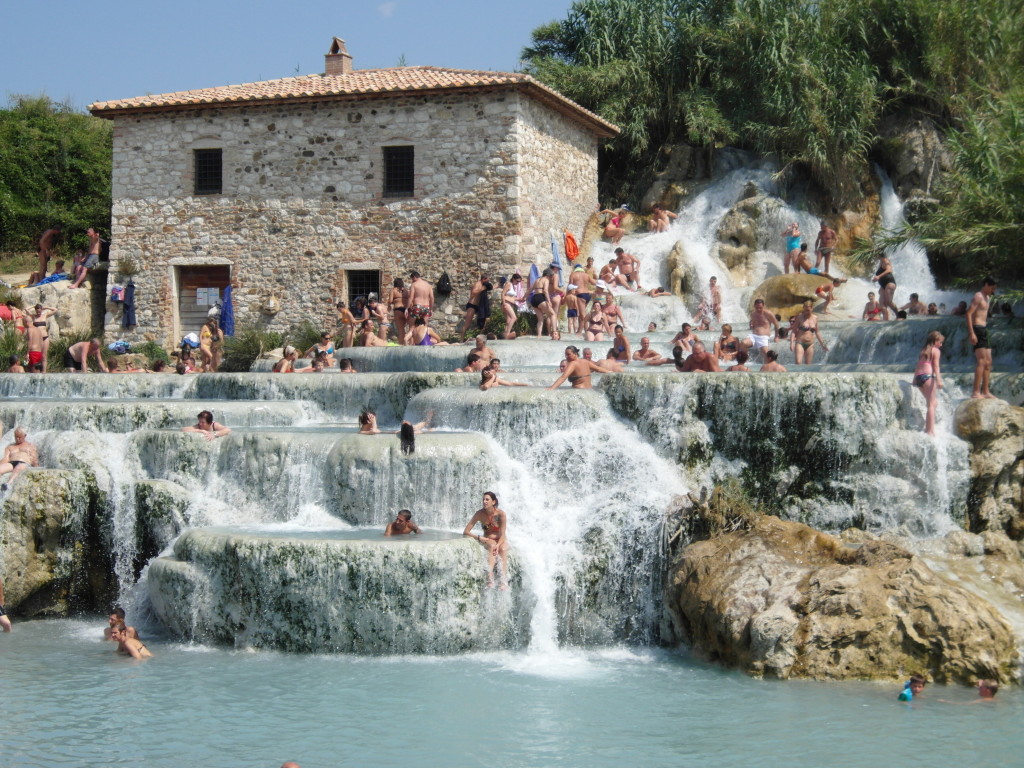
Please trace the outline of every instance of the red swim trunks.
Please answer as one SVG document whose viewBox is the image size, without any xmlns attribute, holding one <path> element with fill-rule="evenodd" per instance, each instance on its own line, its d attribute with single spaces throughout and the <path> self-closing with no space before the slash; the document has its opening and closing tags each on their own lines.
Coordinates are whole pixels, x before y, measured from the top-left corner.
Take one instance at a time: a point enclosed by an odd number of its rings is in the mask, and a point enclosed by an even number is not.
<svg viewBox="0 0 1024 768">
<path fill-rule="evenodd" d="M 43 360 L 43 356 L 41 351 L 29 351 L 28 356 L 28 360 L 30 365 L 37 364 L 41 364 Z"/>
</svg>

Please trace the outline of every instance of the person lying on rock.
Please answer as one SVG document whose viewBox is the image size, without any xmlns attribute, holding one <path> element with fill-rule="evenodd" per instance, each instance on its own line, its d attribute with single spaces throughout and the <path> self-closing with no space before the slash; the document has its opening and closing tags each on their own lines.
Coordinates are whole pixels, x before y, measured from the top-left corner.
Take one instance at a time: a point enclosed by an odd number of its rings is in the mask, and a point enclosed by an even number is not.
<svg viewBox="0 0 1024 768">
<path fill-rule="evenodd" d="M 384 534 L 386 536 L 413 534 L 421 534 L 422 530 L 412 521 L 412 514 L 410 510 L 404 509 L 398 512 L 394 521 L 387 525 Z"/>
</svg>

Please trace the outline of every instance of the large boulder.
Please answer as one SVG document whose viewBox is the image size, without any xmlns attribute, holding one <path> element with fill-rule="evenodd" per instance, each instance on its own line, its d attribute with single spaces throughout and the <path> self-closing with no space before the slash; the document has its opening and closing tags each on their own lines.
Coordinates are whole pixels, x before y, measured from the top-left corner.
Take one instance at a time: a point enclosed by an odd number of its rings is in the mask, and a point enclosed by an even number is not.
<svg viewBox="0 0 1024 768">
<path fill-rule="evenodd" d="M 744 285 L 748 283 L 751 271 L 755 266 L 755 254 L 758 250 L 758 220 L 763 216 L 763 209 L 772 200 L 760 192 L 754 182 L 748 182 L 739 201 L 728 211 L 719 224 L 716 236 L 718 243 L 718 256 L 733 276 L 735 282 Z"/>
<path fill-rule="evenodd" d="M 689 642 L 697 653 L 757 675 L 840 679 L 899 678 L 915 672 L 927 672 L 937 680 L 966 682 L 985 677 L 1010 681 L 1019 655 L 1010 626 L 992 605 L 935 575 L 922 559 L 893 544 L 869 539 L 856 548 L 801 524 L 763 516 L 748 529 L 689 545 L 672 568 L 667 589 L 668 608 L 678 638 Z"/>
<path fill-rule="evenodd" d="M 664 146 L 661 151 L 664 166 L 662 170 L 655 173 L 655 178 L 642 200 L 642 209 L 646 211 L 654 204 L 658 203 L 668 210 L 678 210 L 683 198 L 694 190 L 693 180 L 706 178 L 709 174 L 709 154 L 706 148 L 683 144 Z"/>
<path fill-rule="evenodd" d="M 824 277 L 802 273 L 792 273 L 785 275 L 779 275 L 769 278 L 760 284 L 754 291 L 751 302 L 759 298 L 765 301 L 766 309 L 775 314 L 781 315 L 785 324 L 789 317 L 802 311 L 803 301 L 810 300 L 817 304 L 819 299 L 815 292 L 816 287 L 828 285 L 830 281 Z"/>
<path fill-rule="evenodd" d="M 63 615 L 76 610 L 90 610 L 107 605 L 117 587 L 113 582 L 109 548 L 101 543 L 100 525 L 93 512 L 99 505 L 95 481 L 89 473 L 78 470 L 33 469 L 25 472 L 15 481 L 0 513 L 0 569 L 4 580 L 6 607 L 22 616 Z"/>
<path fill-rule="evenodd" d="M 56 338 L 63 334 L 83 334 L 91 332 L 95 328 L 101 327 L 104 313 L 106 277 L 106 270 L 93 270 L 80 288 L 72 289 L 70 281 L 61 281 L 20 289 L 22 304 L 27 310 L 38 303 L 56 309 L 55 314 L 50 318 L 48 331 Z"/>
<path fill-rule="evenodd" d="M 970 444 L 971 490 L 968 499 L 968 514 L 970 529 L 975 532 L 988 531 L 1005 531 L 1010 538 L 1018 541 L 1024 539 L 1024 409 L 996 399 L 968 399 L 959 406 L 955 415 L 955 427 L 958 435 Z"/>
</svg>

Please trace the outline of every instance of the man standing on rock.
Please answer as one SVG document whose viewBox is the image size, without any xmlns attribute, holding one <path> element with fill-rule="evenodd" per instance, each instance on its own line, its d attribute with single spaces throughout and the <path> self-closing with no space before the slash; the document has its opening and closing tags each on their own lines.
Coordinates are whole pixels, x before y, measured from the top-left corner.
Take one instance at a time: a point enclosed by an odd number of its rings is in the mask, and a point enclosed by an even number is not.
<svg viewBox="0 0 1024 768">
<path fill-rule="evenodd" d="M 46 272 L 49 260 L 53 254 L 53 251 L 62 234 L 62 230 L 59 224 L 45 231 L 42 235 L 38 243 L 38 249 L 37 253 L 39 260 L 38 280 L 41 280 L 46 277 Z"/>
<path fill-rule="evenodd" d="M 989 392 L 989 383 L 992 365 L 992 355 L 987 330 L 987 321 L 989 310 L 989 300 L 996 292 L 996 281 L 992 276 L 985 276 L 981 290 L 975 294 L 967 311 L 966 318 L 970 342 L 974 347 L 976 359 L 976 366 L 971 398 L 996 398 Z"/>
<path fill-rule="evenodd" d="M 754 301 L 754 309 L 750 317 L 749 327 L 751 331 L 750 337 L 739 342 L 748 350 L 753 348 L 760 353 L 762 362 L 766 362 L 765 351 L 770 348 L 770 344 L 778 341 L 779 326 L 774 314 L 766 310 L 763 298 Z"/>
<path fill-rule="evenodd" d="M 624 278 L 626 287 L 634 291 L 641 291 L 643 290 L 639 283 L 639 279 L 640 261 L 633 255 L 626 252 L 620 247 L 615 249 L 616 259 L 616 264 L 619 275 Z"/>
<path fill-rule="evenodd" d="M 45 307 L 40 304 L 35 304 L 35 314 L 31 317 L 32 322 L 27 327 L 27 344 L 29 365 L 40 365 L 45 374 L 47 367 L 46 353 L 48 346 L 47 342 L 49 337 L 47 319 L 57 311 L 51 307 Z"/>
<path fill-rule="evenodd" d="M 820 224 L 820 229 L 815 242 L 815 249 L 816 257 L 815 268 L 820 270 L 820 267 L 823 260 L 825 266 L 824 273 L 829 273 L 830 261 L 833 252 L 837 241 L 837 233 L 829 227 L 823 219 Z"/>
<path fill-rule="evenodd" d="M 481 273 L 479 278 L 471 288 L 468 301 L 464 308 L 465 314 L 457 329 L 461 328 L 461 337 L 463 341 L 470 330 L 470 324 L 476 319 L 478 328 L 482 329 L 487 318 L 482 315 L 480 300 L 485 292 L 494 289 L 485 273 Z"/>
<path fill-rule="evenodd" d="M 409 292 L 408 318 L 413 323 L 418 319 L 429 320 L 433 313 L 434 303 L 434 291 L 432 286 L 421 278 L 420 273 L 414 271 L 410 272 L 411 281 Z"/>
</svg>

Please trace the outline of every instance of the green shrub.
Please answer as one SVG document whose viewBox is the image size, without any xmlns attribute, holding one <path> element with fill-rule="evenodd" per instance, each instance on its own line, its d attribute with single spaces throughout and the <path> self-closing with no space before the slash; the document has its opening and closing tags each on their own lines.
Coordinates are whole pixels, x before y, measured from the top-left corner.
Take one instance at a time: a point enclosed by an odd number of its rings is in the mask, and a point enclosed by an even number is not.
<svg viewBox="0 0 1024 768">
<path fill-rule="evenodd" d="M 13 324 L 4 324 L 3 330 L 0 334 L 0 360 L 1 370 L 6 370 L 9 364 L 8 360 L 10 356 L 17 355 L 23 362 L 27 354 L 27 344 L 24 335 L 15 330 Z"/>
<path fill-rule="evenodd" d="M 284 342 L 282 334 L 254 327 L 243 327 L 236 329 L 235 335 L 226 337 L 224 345 L 224 356 L 219 371 L 226 372 L 246 372 L 250 370 L 254 362 L 267 352 L 282 346 Z"/>
<path fill-rule="evenodd" d="M 294 347 L 299 351 L 300 355 L 319 341 L 324 329 L 317 326 L 307 319 L 306 321 L 290 327 L 284 336 L 284 342 Z"/>
<path fill-rule="evenodd" d="M 155 342 L 150 341 L 137 345 L 133 345 L 132 352 L 146 357 L 147 367 L 151 367 L 157 361 L 162 361 L 166 364 L 171 363 L 171 357 L 167 351 L 160 345 Z"/>
</svg>

